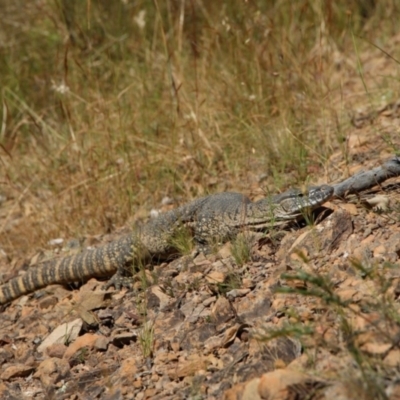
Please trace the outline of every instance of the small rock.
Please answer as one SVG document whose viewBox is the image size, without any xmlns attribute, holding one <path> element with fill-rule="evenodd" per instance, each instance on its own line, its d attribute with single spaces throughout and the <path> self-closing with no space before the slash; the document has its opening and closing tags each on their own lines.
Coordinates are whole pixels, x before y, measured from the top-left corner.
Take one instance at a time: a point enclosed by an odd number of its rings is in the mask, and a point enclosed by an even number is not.
<svg viewBox="0 0 400 400">
<path fill-rule="evenodd" d="M 242 283 L 243 287 L 246 288 L 252 289 L 256 286 L 255 282 L 251 279 L 245 278 L 243 278 Z"/>
<path fill-rule="evenodd" d="M 58 299 L 54 296 L 48 296 L 39 302 L 39 307 L 42 309 L 46 309 L 50 307 L 54 307 L 58 302 Z"/>
<path fill-rule="evenodd" d="M 46 353 L 49 357 L 57 358 L 61 358 L 64 356 L 66 349 L 67 351 L 67 346 L 61 343 L 55 343 L 48 347 L 47 346 Z"/>
<path fill-rule="evenodd" d="M 34 376 L 34 377 L 39 378 L 44 387 L 48 387 L 58 382 L 63 379 L 67 378 L 70 373 L 70 367 L 68 361 L 57 358 L 48 358 L 41 362 Z"/>
<path fill-rule="evenodd" d="M 61 325 L 56 328 L 42 343 L 37 349 L 38 352 L 42 352 L 51 345 L 56 343 L 60 343 L 64 344 L 68 341 L 72 341 L 76 339 L 82 327 L 83 322 L 79 317 L 78 319 Z"/>
<path fill-rule="evenodd" d="M 352 256 L 360 262 L 363 263 L 370 261 L 372 257 L 372 253 L 371 249 L 367 246 L 366 245 L 362 245 L 354 249 Z"/>
<path fill-rule="evenodd" d="M 156 209 L 151 209 L 150 214 L 150 218 L 154 219 L 158 217 L 160 215 L 160 211 Z"/>
<path fill-rule="evenodd" d="M 213 317 L 216 322 L 217 326 L 218 325 L 227 321 L 233 317 L 233 312 L 229 302 L 226 298 L 220 297 L 214 305 L 211 312 Z"/>
<path fill-rule="evenodd" d="M 386 393 L 388 397 L 388 400 L 399 400 L 400 398 L 400 384 L 390 384 L 386 390 Z"/>
<path fill-rule="evenodd" d="M 85 347 L 90 349 L 93 348 L 96 342 L 101 336 L 96 334 L 94 334 L 88 333 L 76 339 L 68 348 L 65 353 L 63 358 L 67 360 L 71 358 L 74 355 L 81 349 Z"/>
<path fill-rule="evenodd" d="M 53 239 L 49 241 L 48 240 L 48 244 L 51 246 L 56 246 L 61 245 L 64 241 L 64 239 L 62 238 L 55 238 L 57 239 Z"/>
<path fill-rule="evenodd" d="M 258 387 L 258 392 L 262 399 L 275 400 L 283 400 L 289 398 L 295 397 L 293 392 L 298 388 L 303 388 L 304 391 L 311 390 L 312 383 L 316 384 L 320 382 L 319 379 L 311 377 L 301 372 L 288 369 L 279 369 L 262 375 Z"/>
<path fill-rule="evenodd" d="M 243 297 L 248 294 L 251 290 L 252 289 L 234 289 L 226 293 L 226 296 L 229 298 L 233 299 L 239 297 Z"/>
<path fill-rule="evenodd" d="M 226 242 L 218 251 L 218 256 L 223 259 L 225 259 L 231 256 L 232 254 L 232 245 L 230 242 Z"/>
<path fill-rule="evenodd" d="M 400 349 L 394 349 L 390 350 L 386 357 L 384 359 L 384 364 L 385 364 L 392 367 L 397 368 L 400 366 Z"/>
<path fill-rule="evenodd" d="M 203 252 L 202 252 L 197 255 L 197 256 L 193 261 L 194 264 L 197 265 L 201 265 L 205 263 L 205 262 L 209 262 Z"/>
<path fill-rule="evenodd" d="M 213 284 L 222 283 L 225 281 L 227 274 L 223 272 L 219 271 L 213 271 L 206 275 L 206 279 L 208 283 Z"/>
<path fill-rule="evenodd" d="M 109 339 L 104 336 L 99 336 L 101 337 L 98 337 L 95 343 L 94 347 L 98 350 L 106 351 L 108 347 L 109 341 Z"/>
<path fill-rule="evenodd" d="M 16 364 L 7 368 L 3 371 L 1 375 L 1 379 L 7 381 L 11 379 L 16 378 L 26 377 L 30 375 L 34 370 L 34 367 L 21 364 Z"/>
<path fill-rule="evenodd" d="M 161 205 L 166 206 L 166 205 L 170 205 L 174 203 L 173 199 L 167 196 L 165 196 L 161 201 Z"/>
<path fill-rule="evenodd" d="M 122 381 L 123 380 L 127 380 L 131 382 L 133 377 L 137 374 L 138 370 L 138 366 L 139 360 L 135 359 L 137 358 L 131 357 L 133 358 L 128 358 L 122 361 L 120 369 L 118 374 Z"/>
<path fill-rule="evenodd" d="M 207 307 L 211 305 L 212 303 L 216 301 L 217 297 L 216 296 L 212 296 L 206 299 L 202 302 L 203 306 Z"/>
<path fill-rule="evenodd" d="M 137 333 L 135 332 L 125 332 L 127 333 L 123 333 L 115 335 L 112 339 L 112 344 L 119 348 L 121 348 L 126 345 L 129 345 L 131 341 L 136 341 L 137 337 Z"/>
<path fill-rule="evenodd" d="M 245 385 L 241 399 L 244 400 L 260 400 L 264 399 L 259 395 L 259 390 L 260 378 L 255 378 L 249 382 Z M 271 400 L 276 400 L 273 398 L 271 398 Z"/>
<path fill-rule="evenodd" d="M 384 245 L 378 245 L 373 251 L 374 258 L 375 257 L 380 257 L 386 254 L 387 252 L 387 250 Z"/>
</svg>

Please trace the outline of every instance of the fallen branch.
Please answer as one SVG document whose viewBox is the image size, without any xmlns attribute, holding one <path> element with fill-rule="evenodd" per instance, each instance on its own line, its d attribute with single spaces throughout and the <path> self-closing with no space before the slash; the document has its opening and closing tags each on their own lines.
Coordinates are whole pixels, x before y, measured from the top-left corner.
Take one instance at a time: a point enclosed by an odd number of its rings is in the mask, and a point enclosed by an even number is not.
<svg viewBox="0 0 400 400">
<path fill-rule="evenodd" d="M 350 194 L 358 193 L 376 186 L 390 178 L 400 176 L 400 157 L 397 156 L 387 161 L 381 166 L 368 171 L 362 171 L 347 179 L 337 184 L 332 185 L 334 188 L 334 196 L 337 198 L 342 198 Z"/>
</svg>

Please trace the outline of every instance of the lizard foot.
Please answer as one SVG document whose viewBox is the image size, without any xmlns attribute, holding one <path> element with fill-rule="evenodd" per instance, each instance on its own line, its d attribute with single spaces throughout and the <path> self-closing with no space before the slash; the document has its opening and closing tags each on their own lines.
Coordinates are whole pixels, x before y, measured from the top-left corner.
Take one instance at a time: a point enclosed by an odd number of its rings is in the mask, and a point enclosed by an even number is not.
<svg viewBox="0 0 400 400">
<path fill-rule="evenodd" d="M 102 289 L 104 290 L 108 290 L 111 286 L 114 286 L 115 290 L 119 290 L 124 287 L 130 289 L 132 288 L 133 278 L 132 276 L 125 276 L 118 272 L 117 272 L 103 285 Z"/>
</svg>

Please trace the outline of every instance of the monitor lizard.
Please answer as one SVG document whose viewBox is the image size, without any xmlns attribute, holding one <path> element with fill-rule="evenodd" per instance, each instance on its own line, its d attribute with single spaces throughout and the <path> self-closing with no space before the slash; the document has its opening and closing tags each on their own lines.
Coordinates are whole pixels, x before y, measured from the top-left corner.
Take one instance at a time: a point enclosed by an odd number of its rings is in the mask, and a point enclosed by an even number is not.
<svg viewBox="0 0 400 400">
<path fill-rule="evenodd" d="M 206 246 L 217 241 L 222 243 L 233 238 L 240 232 L 266 230 L 286 224 L 291 221 L 301 219 L 307 211 L 315 209 L 333 197 L 334 191 L 333 187 L 326 185 L 310 187 L 305 194 L 294 188 L 276 196 L 266 197 L 253 203 L 248 197 L 238 193 L 225 192 L 200 198 L 162 214 L 138 228 L 114 241 L 94 249 L 88 249 L 78 254 L 50 260 L 35 265 L 22 275 L 14 278 L 0 286 L 0 304 L 5 304 L 21 296 L 52 284 L 83 282 L 93 277 L 111 277 L 105 287 L 114 286 L 118 290 L 129 272 L 132 276 L 133 267 L 140 262 L 155 262 L 162 259 L 169 259 L 179 254 L 173 239 L 179 229 L 187 229 L 199 249 L 204 250 Z"/>
</svg>

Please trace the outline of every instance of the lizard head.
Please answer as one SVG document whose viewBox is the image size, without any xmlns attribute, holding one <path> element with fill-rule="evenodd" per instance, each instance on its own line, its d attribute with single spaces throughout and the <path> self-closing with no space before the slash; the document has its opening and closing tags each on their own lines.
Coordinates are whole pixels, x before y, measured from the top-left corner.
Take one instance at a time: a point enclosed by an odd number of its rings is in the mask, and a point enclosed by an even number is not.
<svg viewBox="0 0 400 400">
<path fill-rule="evenodd" d="M 293 189 L 276 196 L 272 199 L 272 203 L 274 206 L 273 212 L 277 220 L 290 220 L 302 215 L 309 210 L 313 210 L 332 198 L 334 193 L 334 187 L 327 185 L 323 185 L 310 187 L 304 192 L 298 189 Z"/>
</svg>

